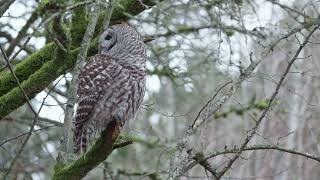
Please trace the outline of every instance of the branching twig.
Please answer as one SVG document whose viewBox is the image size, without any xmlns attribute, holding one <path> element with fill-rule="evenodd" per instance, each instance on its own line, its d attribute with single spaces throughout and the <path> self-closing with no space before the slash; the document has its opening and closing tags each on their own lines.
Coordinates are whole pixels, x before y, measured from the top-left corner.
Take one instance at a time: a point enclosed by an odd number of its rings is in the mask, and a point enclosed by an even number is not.
<svg viewBox="0 0 320 180">
<path fill-rule="evenodd" d="M 24 133 L 19 135 L 12 138 L 10 138 L 0 143 L 0 146 L 2 146 L 7 143 L 9 142 L 17 139 L 30 133 L 28 132 L 26 133 Z M 36 132 L 48 129 L 54 127 L 58 127 L 56 125 L 53 125 L 45 127 L 35 130 L 31 131 L 33 132 Z"/>
<path fill-rule="evenodd" d="M 270 145 L 255 145 L 253 146 L 249 146 L 244 148 L 243 151 L 247 151 L 266 150 L 274 150 L 283 152 L 291 154 L 300 156 L 320 162 L 320 157 L 318 156 L 303 152 L 297 151 L 298 150 L 289 149 L 281 147 Z M 203 160 L 207 160 L 215 157 L 221 155 L 230 154 L 234 154 L 239 152 L 241 150 L 238 148 L 234 149 L 234 148 L 230 149 L 226 149 L 222 151 L 217 151 L 207 154 L 203 159 Z M 184 170 L 185 172 L 188 171 L 198 164 L 197 160 L 187 165 Z"/>
<path fill-rule="evenodd" d="M 116 143 L 113 145 L 113 149 L 116 149 L 124 147 L 129 145 L 133 143 L 133 141 L 123 141 L 125 142 Z"/>
<path fill-rule="evenodd" d="M 215 177 L 217 177 L 217 173 L 216 169 L 214 169 L 204 156 L 203 153 L 197 153 L 193 158 L 196 162 L 200 164 L 201 166 L 207 170 Z"/>
<path fill-rule="evenodd" d="M 28 19 L 26 23 L 18 33 L 17 37 L 12 40 L 6 52 L 6 53 L 10 57 L 13 52 L 15 48 L 20 42 L 26 35 L 28 30 L 33 23 L 38 19 L 38 11 L 34 11 L 31 15 L 29 19 Z"/>
<path fill-rule="evenodd" d="M 307 19 L 311 18 L 311 17 L 304 13 L 290 7 L 285 5 L 273 0 L 266 0 L 269 2 L 275 5 L 277 5 L 282 8 L 286 10 L 288 10 L 297 14 Z"/>
<path fill-rule="evenodd" d="M 293 64 L 298 57 L 300 53 L 305 46 L 308 42 L 308 41 L 314 32 L 318 29 L 320 25 L 315 26 L 305 39 L 303 43 L 301 44 L 293 57 L 289 63 L 281 78 L 278 83 L 276 88 L 274 92 L 270 98 L 268 105 L 259 118 L 256 122 L 255 126 L 251 129 L 244 142 L 241 146 L 238 153 L 232 158 L 230 160 L 226 166 L 218 173 L 218 179 L 222 177 L 231 167 L 236 160 L 238 159 L 245 148 L 256 132 L 256 131 L 264 118 L 266 114 L 269 110 L 282 85 L 283 82 L 289 72 L 290 69 Z"/>
<path fill-rule="evenodd" d="M 29 41 L 30 41 L 31 37 L 28 37 L 27 39 L 17 52 L 11 57 L 9 61 L 10 63 L 16 58 L 18 54 L 20 54 L 21 51 L 25 48 Z M 0 72 L 4 70 L 4 69 L 8 67 L 8 64 L 5 65 L 5 66 L 0 69 Z"/>
<path fill-rule="evenodd" d="M 233 81 L 229 81 L 226 83 L 218 89 L 214 95 L 201 109 L 198 113 L 191 126 L 192 130 L 193 129 L 196 122 L 205 108 L 210 104 L 222 89 L 232 82 Z"/>
</svg>

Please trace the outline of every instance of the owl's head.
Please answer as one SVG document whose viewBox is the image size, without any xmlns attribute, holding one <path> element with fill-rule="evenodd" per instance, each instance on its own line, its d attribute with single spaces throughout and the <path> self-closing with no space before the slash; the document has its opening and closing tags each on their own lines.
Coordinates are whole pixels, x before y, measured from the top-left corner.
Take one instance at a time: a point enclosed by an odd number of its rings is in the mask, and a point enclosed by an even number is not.
<svg viewBox="0 0 320 180">
<path fill-rule="evenodd" d="M 145 56 L 145 46 L 143 40 L 143 39 L 139 33 L 131 26 L 126 24 L 118 24 L 110 27 L 102 33 L 102 34 L 99 39 L 99 51 L 101 54 L 105 54 L 111 56 L 111 57 L 115 57 L 122 58 L 118 56 L 129 54 L 135 56 Z"/>
</svg>

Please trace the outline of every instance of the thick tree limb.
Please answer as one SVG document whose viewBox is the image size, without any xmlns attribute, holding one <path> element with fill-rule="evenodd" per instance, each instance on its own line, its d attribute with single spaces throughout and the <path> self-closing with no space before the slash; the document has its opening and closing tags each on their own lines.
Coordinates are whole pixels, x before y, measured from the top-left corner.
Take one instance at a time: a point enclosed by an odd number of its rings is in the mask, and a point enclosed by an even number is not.
<svg viewBox="0 0 320 180">
<path fill-rule="evenodd" d="M 94 145 L 93 145 L 87 153 L 83 155 L 75 161 L 70 165 L 65 167 L 65 165 L 61 163 L 57 163 L 55 167 L 55 172 L 52 179 L 55 180 L 61 180 L 65 179 L 72 180 L 77 180 L 83 178 L 87 173 L 98 165 L 108 157 L 112 152 L 114 148 L 113 149 L 113 144 L 115 141 L 119 133 L 119 126 L 115 123 L 110 125 L 109 125 L 106 130 L 101 133 L 101 135 Z"/>
</svg>

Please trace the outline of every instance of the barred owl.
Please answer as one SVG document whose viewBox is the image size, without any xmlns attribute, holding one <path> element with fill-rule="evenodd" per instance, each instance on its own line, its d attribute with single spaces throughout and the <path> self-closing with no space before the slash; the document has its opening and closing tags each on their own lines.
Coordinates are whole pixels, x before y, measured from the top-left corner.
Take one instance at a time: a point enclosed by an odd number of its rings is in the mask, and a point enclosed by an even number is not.
<svg viewBox="0 0 320 180">
<path fill-rule="evenodd" d="M 146 69 L 146 51 L 143 39 L 137 31 L 132 27 L 126 24 L 118 24 L 110 27 L 102 33 L 99 39 L 99 53 L 91 58 L 81 71 L 79 75 L 77 87 L 76 109 L 74 122 L 75 128 L 74 136 L 75 146 L 75 153 L 79 154 L 86 151 L 89 142 L 98 134 L 112 124 L 116 124 L 122 127 L 126 121 L 134 118 L 143 99 L 145 91 Z"/>
</svg>

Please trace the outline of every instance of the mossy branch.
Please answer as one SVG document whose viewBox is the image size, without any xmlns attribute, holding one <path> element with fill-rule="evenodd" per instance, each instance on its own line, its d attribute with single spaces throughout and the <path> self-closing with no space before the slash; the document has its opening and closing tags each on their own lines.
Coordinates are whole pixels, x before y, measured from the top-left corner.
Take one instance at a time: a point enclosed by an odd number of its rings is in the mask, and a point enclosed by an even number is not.
<svg viewBox="0 0 320 180">
<path fill-rule="evenodd" d="M 54 59 L 53 54 L 54 51 L 56 47 L 53 43 L 46 44 L 43 48 L 36 52 L 31 55 L 23 61 L 17 65 L 15 69 L 15 73 L 19 80 L 22 81 L 26 80 L 32 74 L 37 70 L 41 68 L 44 64 L 53 59 Z M 17 85 L 12 75 L 9 71 L 8 71 L 1 73 L 0 82 L 0 96 L 2 96 L 7 93 L 12 89 L 17 86 Z"/>
<path fill-rule="evenodd" d="M 95 143 L 90 149 L 87 153 L 81 156 L 75 161 L 69 165 L 66 165 L 58 162 L 55 166 L 55 172 L 53 176 L 53 180 L 62 180 L 66 179 L 71 180 L 75 180 L 83 178 L 88 172 L 98 165 L 103 161 L 111 154 L 113 150 L 124 147 L 133 143 L 134 142 L 139 143 L 143 145 L 149 146 L 151 144 L 153 148 L 160 145 L 156 142 L 151 139 L 145 139 L 136 135 L 132 134 L 122 134 L 122 133 L 118 136 L 119 131 L 117 126 L 113 127 L 114 126 L 110 126 L 104 131 L 103 131 L 98 139 Z M 147 174 L 152 179 L 161 179 L 155 171 L 154 173 Z M 146 175 L 145 173 L 140 175 Z"/>
<path fill-rule="evenodd" d="M 55 54 L 58 56 L 56 57 L 51 57 L 56 59 L 48 61 L 38 70 L 34 72 L 30 76 L 27 80 L 23 81 L 21 85 L 26 92 L 29 98 L 33 98 L 36 94 L 40 92 L 46 87 L 50 85 L 50 83 L 67 70 L 73 67 L 78 53 L 79 53 L 79 48 L 72 51 L 68 54 L 54 53 L 59 48 L 56 48 L 51 51 L 47 53 L 54 55 Z M 11 91 L 0 97 L 0 119 L 1 119 L 11 112 L 25 103 L 25 99 L 22 93 L 18 87 L 14 87 Z M 96 48 L 96 42 L 91 45 L 89 52 L 89 56 L 97 52 L 95 46 Z M 28 67 L 32 68 L 32 62 L 31 66 L 25 66 L 24 68 Z M 32 59 L 32 56 L 28 57 Z"/>
<path fill-rule="evenodd" d="M 75 161 L 70 165 L 67 166 L 58 162 L 55 166 L 55 172 L 52 179 L 55 180 L 65 180 L 63 179 L 72 180 L 77 180 L 83 178 L 87 173 L 98 165 L 103 161 L 110 155 L 113 150 L 113 144 L 116 139 L 117 136 L 119 131 L 118 132 L 117 126 L 109 126 L 107 129 L 102 132 L 100 137 L 96 142 L 90 149 L 89 151 L 81 156 Z"/>
</svg>

